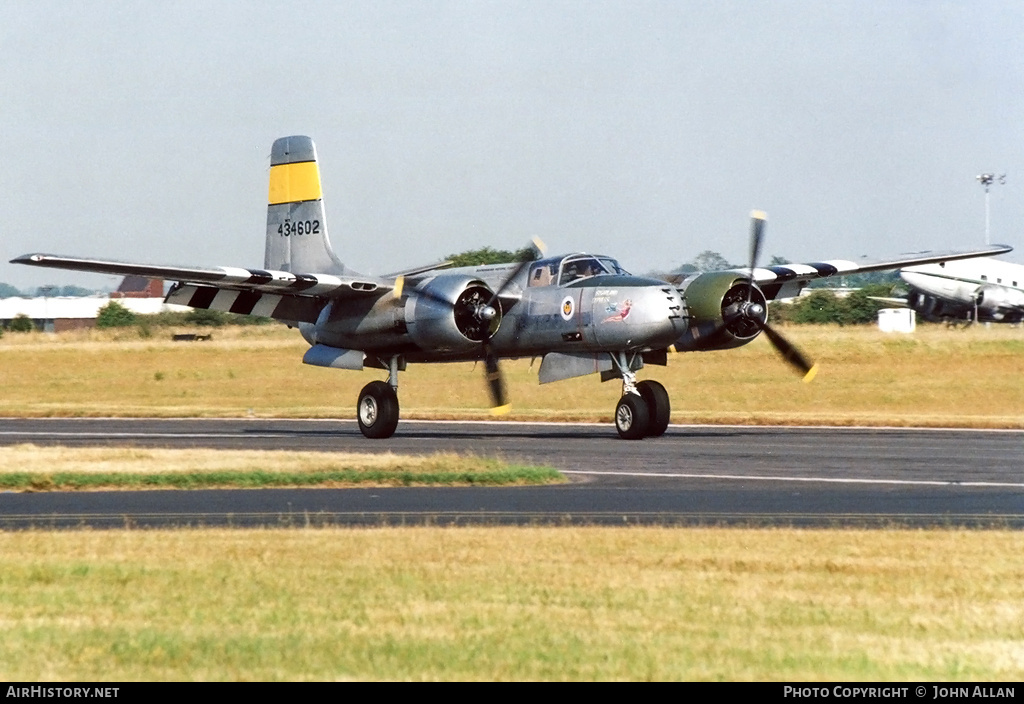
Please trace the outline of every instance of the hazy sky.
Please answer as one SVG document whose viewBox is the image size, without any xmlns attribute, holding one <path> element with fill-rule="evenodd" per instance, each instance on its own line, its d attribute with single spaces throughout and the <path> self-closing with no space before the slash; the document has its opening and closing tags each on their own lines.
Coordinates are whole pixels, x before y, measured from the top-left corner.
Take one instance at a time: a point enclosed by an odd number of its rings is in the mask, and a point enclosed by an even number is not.
<svg viewBox="0 0 1024 704">
<path fill-rule="evenodd" d="M 1021 248 L 1006 258 L 1024 263 L 1024 2 L 763 1 L 583 2 L 56 2 L 0 0 L 0 238 L 3 260 L 35 251 L 171 264 L 262 266 L 270 145 L 279 136 L 308 133 L 318 145 L 332 244 L 346 264 L 365 273 L 383 273 L 437 260 L 449 253 L 486 245 L 514 250 L 539 235 L 552 253 L 579 250 L 611 254 L 636 273 L 673 267 L 710 248 L 739 264 L 747 257 L 748 214 L 754 207 L 769 212 L 766 252 L 799 261 L 971 246 L 984 243 L 984 195 L 974 176 L 984 171 L 1007 172 L 1007 184 L 992 191 L 992 240 Z M 2 265 L 0 280 L 25 288 L 47 283 L 112 284 L 114 278 Z"/>
</svg>

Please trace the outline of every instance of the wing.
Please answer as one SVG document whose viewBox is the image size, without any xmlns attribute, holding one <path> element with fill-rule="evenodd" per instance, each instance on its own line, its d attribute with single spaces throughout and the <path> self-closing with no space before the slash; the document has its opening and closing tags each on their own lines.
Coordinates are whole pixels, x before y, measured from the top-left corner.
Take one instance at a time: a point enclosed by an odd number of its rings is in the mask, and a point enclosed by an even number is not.
<svg viewBox="0 0 1024 704">
<path fill-rule="evenodd" d="M 1000 254 L 1011 251 L 1012 247 L 1005 245 L 992 245 L 976 250 L 959 250 L 939 252 L 927 251 L 905 254 L 889 259 L 852 261 L 848 260 L 833 260 L 803 264 L 791 264 L 754 269 L 753 274 L 755 281 L 769 300 L 797 296 L 810 281 L 840 275 L 897 269 L 909 266 Z M 749 270 L 737 269 L 737 272 L 749 276 Z"/>
<path fill-rule="evenodd" d="M 40 254 L 27 254 L 14 259 L 11 263 L 53 268 L 121 275 L 135 275 L 178 282 L 172 288 L 165 300 L 169 303 L 242 314 L 269 317 L 290 322 L 315 322 L 327 299 L 345 299 L 363 297 L 392 290 L 394 284 L 385 280 L 365 277 L 294 273 L 282 271 L 229 267 L 197 268 L 137 264 Z"/>
</svg>

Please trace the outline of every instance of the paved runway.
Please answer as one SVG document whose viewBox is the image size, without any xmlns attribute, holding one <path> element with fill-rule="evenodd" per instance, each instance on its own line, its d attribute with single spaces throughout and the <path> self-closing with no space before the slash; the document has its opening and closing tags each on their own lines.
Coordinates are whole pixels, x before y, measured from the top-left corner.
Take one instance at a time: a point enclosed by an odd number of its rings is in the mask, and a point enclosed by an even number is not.
<svg viewBox="0 0 1024 704">
<path fill-rule="evenodd" d="M 611 425 L 490 423 L 402 422 L 394 438 L 372 442 L 361 437 L 354 422 L 297 420 L 0 419 L 0 444 L 118 445 L 418 453 L 449 450 L 554 466 L 565 473 L 572 483 L 551 487 L 262 490 L 0 494 L 0 526 L 91 526 L 536 523 L 633 524 L 717 524 L 826 526 L 933 525 L 1024 527 L 1024 431 L 672 426 L 664 437 L 636 442 L 620 441 Z"/>
</svg>

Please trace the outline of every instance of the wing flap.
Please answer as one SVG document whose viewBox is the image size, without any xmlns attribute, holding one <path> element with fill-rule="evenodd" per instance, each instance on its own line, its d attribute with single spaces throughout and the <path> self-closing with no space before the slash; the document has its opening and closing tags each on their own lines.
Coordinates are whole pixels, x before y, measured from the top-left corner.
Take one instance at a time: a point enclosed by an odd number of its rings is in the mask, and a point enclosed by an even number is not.
<svg viewBox="0 0 1024 704">
<path fill-rule="evenodd" d="M 172 288 L 165 299 L 166 303 L 252 316 L 268 317 L 283 321 L 315 323 L 324 304 L 323 300 L 305 296 L 286 295 L 253 291 L 243 291 L 191 284 L 178 284 Z"/>
</svg>

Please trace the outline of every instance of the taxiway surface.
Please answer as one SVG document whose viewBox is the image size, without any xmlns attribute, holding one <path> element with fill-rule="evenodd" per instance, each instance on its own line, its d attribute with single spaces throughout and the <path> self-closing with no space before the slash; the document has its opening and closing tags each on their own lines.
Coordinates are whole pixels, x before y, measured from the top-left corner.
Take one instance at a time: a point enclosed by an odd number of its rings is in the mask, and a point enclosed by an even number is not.
<svg viewBox="0 0 1024 704">
<path fill-rule="evenodd" d="M 527 523 L 825 525 L 950 525 L 1024 527 L 1024 431 L 1005 431 L 727 426 L 671 426 L 664 437 L 632 442 L 620 441 L 611 425 L 403 421 L 394 437 L 380 442 L 363 439 L 354 422 L 305 420 L 0 419 L 0 443 L 81 446 L 115 445 L 366 452 L 427 453 L 450 450 L 556 467 L 572 480 L 566 485 L 545 487 L 349 489 L 0 493 L 0 526 L 94 526 Z"/>
</svg>

